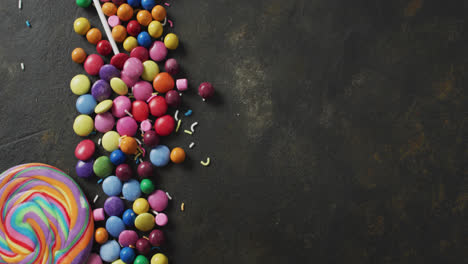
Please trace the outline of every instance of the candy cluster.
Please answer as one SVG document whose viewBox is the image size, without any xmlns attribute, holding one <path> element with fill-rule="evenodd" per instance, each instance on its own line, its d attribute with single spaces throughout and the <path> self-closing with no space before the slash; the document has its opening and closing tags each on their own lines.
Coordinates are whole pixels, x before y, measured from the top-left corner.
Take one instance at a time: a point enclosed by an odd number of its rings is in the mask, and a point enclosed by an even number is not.
<svg viewBox="0 0 468 264">
<path fill-rule="evenodd" d="M 96 208 L 93 212 L 94 221 L 105 222 L 104 227 L 96 228 L 94 236 L 96 241 L 100 246 L 99 254 L 93 253 L 88 260 L 88 264 L 99 264 L 103 262 L 145 264 L 151 259 L 151 264 L 168 264 L 168 259 L 163 253 L 157 253 L 165 240 L 163 228 L 168 222 L 168 217 L 164 212 L 170 200 L 169 194 L 162 190 L 157 189 L 153 181 L 157 168 L 164 167 L 171 162 L 176 164 L 184 162 L 187 153 L 180 147 L 171 148 L 160 143 L 165 137 L 177 132 L 182 122 L 177 117 L 182 98 L 182 93 L 188 89 L 188 79 L 179 78 L 180 67 L 178 61 L 168 57 L 179 45 L 179 39 L 177 35 L 165 32 L 164 26 L 173 24 L 167 18 L 166 8 L 152 0 L 120 0 L 102 1 L 102 12 L 107 16 L 107 22 L 112 28 L 112 38 L 128 52 L 115 54 L 106 65 L 102 56 L 109 56 L 113 50 L 110 41 L 104 40 L 101 31 L 92 27 L 88 19 L 82 17 L 75 20 L 74 25 L 75 32 L 86 37 L 89 43 L 96 45 L 97 54 L 88 55 L 81 47 L 72 51 L 72 60 L 83 65 L 87 75 L 99 77 L 93 83 L 86 74 L 77 74 L 70 82 L 71 91 L 79 96 L 76 102 L 76 108 L 79 113 L 74 122 L 73 129 L 78 136 L 86 137 L 99 133 L 97 145 L 92 139 L 85 139 L 78 144 L 75 150 L 75 155 L 77 159 L 76 172 L 79 177 L 86 178 L 98 177 L 102 183 L 103 192 L 107 195 L 103 208 Z M 214 87 L 206 82 L 199 86 L 198 91 L 204 100 L 214 95 Z M 82 7 L 88 7 L 92 0 L 77 0 L 77 4 Z M 132 203 L 132 208 L 125 208 L 125 201 Z M 174 116 L 170 114 L 171 108 L 177 112 Z M 161 72 L 159 63 L 165 67 Z M 104 151 L 109 155 L 98 155 Z"/>
</svg>

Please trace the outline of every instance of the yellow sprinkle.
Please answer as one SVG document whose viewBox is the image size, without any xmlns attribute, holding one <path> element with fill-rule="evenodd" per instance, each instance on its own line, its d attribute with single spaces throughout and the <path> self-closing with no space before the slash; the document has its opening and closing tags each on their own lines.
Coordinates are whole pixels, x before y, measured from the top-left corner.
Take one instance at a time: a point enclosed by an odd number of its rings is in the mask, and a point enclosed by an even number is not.
<svg viewBox="0 0 468 264">
<path fill-rule="evenodd" d="M 201 165 L 205 166 L 209 166 L 210 164 L 210 158 L 208 157 L 206 161 L 201 161 L 201 163 L 200 161 Z"/>
<path fill-rule="evenodd" d="M 181 119 L 179 119 L 177 124 L 176 131 L 177 133 L 179 129 L 181 124 Z"/>
<path fill-rule="evenodd" d="M 192 132 L 188 130 L 184 130 L 184 132 L 190 135 L 192 135 Z"/>
<path fill-rule="evenodd" d="M 183 213 L 185 209 L 185 204 L 183 203 L 182 203 L 180 208 Z"/>
</svg>

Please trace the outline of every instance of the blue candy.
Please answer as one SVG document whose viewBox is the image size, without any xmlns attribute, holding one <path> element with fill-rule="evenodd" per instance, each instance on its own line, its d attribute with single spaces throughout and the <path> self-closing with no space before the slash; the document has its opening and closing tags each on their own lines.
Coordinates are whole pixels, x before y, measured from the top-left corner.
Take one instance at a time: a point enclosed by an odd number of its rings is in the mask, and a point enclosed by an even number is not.
<svg viewBox="0 0 468 264">
<path fill-rule="evenodd" d="M 123 214 L 122 218 L 125 225 L 130 226 L 128 227 L 133 227 L 136 217 L 136 213 L 131 209 L 127 209 Z"/>
<path fill-rule="evenodd" d="M 118 259 L 120 255 L 120 246 L 118 242 L 114 240 L 112 240 L 105 243 L 105 244 L 100 247 L 100 255 L 101 259 L 107 262 L 112 262 Z"/>
<path fill-rule="evenodd" d="M 128 247 L 124 247 L 120 252 L 120 258 L 123 262 L 127 263 L 131 263 L 134 261 L 136 254 L 135 256 L 135 252 L 132 248 Z"/>
<path fill-rule="evenodd" d="M 77 100 L 76 101 L 76 108 L 79 113 L 88 115 L 94 112 L 95 107 L 97 104 L 97 103 L 94 97 L 90 94 L 85 94 L 80 96 L 79 96 Z"/>
<path fill-rule="evenodd" d="M 122 189 L 122 193 L 125 199 L 129 201 L 134 201 L 141 196 L 141 191 L 140 184 L 137 180 L 133 179 L 132 179 L 125 183 L 124 184 Z"/>
<path fill-rule="evenodd" d="M 156 5 L 156 1 L 154 0 L 141 0 L 141 4 L 144 9 L 148 10 L 152 10 L 155 5 Z"/>
<path fill-rule="evenodd" d="M 110 176 L 103 180 L 102 186 L 104 193 L 108 195 L 109 196 L 117 196 L 121 193 L 122 189 L 122 183 L 117 176 Z"/>
<path fill-rule="evenodd" d="M 126 158 L 125 152 L 124 154 L 120 149 L 116 149 L 118 150 L 114 150 L 110 155 L 110 159 L 113 164 L 117 166 L 125 162 Z"/>
<path fill-rule="evenodd" d="M 139 0 L 127 0 L 127 4 L 128 4 L 133 7 L 139 7 L 141 3 L 141 1 Z"/>
<path fill-rule="evenodd" d="M 150 160 L 155 166 L 160 167 L 166 166 L 169 163 L 170 159 L 170 151 L 168 147 L 164 145 L 159 145 L 150 151 Z"/>
<path fill-rule="evenodd" d="M 108 218 L 106 222 L 105 227 L 109 234 L 114 237 L 119 237 L 120 233 L 125 230 L 125 225 L 122 219 L 116 216 L 112 216 Z"/>
<path fill-rule="evenodd" d="M 143 47 L 148 48 L 151 46 L 152 42 L 151 36 L 146 31 L 142 31 L 144 32 L 139 33 L 137 37 L 138 44 Z"/>
</svg>

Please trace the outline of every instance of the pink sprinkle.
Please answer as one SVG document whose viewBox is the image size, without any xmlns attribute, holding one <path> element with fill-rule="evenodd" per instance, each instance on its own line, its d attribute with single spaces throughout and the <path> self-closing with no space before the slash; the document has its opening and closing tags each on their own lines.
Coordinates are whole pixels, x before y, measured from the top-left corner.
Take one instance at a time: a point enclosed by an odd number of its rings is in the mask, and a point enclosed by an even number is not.
<svg viewBox="0 0 468 264">
<path fill-rule="evenodd" d="M 142 156 L 145 157 L 146 153 L 146 152 L 145 148 L 141 148 L 142 152 Z"/>
<path fill-rule="evenodd" d="M 168 19 L 168 24 L 169 22 L 171 29 L 173 26 L 173 22 L 172 21 Z"/>
<path fill-rule="evenodd" d="M 158 95 L 152 95 L 151 97 L 147 99 L 147 103 L 149 103 L 152 99 L 156 97 Z"/>
<path fill-rule="evenodd" d="M 171 5 L 169 3 L 165 2 L 164 4 L 169 7 Z"/>
</svg>

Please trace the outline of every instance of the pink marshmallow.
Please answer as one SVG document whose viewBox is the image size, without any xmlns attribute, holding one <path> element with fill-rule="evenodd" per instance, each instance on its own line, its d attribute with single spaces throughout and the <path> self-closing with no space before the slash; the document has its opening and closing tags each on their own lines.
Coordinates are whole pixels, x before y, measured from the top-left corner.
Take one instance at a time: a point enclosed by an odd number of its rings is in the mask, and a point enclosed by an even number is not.
<svg viewBox="0 0 468 264">
<path fill-rule="evenodd" d="M 177 79 L 176 82 L 176 86 L 179 91 L 186 91 L 188 88 L 188 83 L 187 79 Z"/>
<path fill-rule="evenodd" d="M 95 221 L 101 221 L 105 220 L 105 215 L 104 210 L 103 208 L 99 208 L 94 210 L 93 211 L 93 217 Z"/>
</svg>

